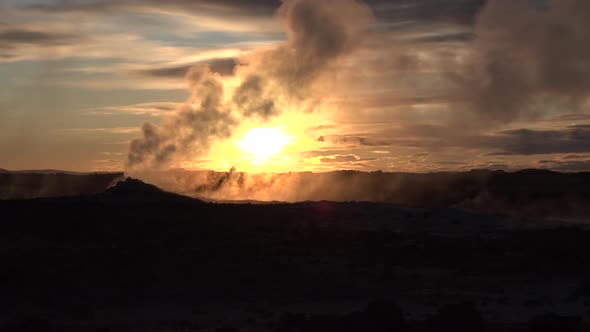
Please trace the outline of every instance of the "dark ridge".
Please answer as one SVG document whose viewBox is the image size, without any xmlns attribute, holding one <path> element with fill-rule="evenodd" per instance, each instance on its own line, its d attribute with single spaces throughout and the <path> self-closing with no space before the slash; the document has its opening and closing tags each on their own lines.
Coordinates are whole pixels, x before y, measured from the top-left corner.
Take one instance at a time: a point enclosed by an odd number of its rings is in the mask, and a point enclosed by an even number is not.
<svg viewBox="0 0 590 332">
<path fill-rule="evenodd" d="M 124 180 L 120 181 L 112 187 L 109 188 L 104 192 L 109 194 L 123 196 L 137 195 L 152 196 L 165 194 L 165 192 L 159 188 L 154 185 L 148 184 L 140 180 L 135 179 L 128 177 Z"/>
<path fill-rule="evenodd" d="M 172 192 L 209 201 L 232 203 L 258 203 L 252 193 L 277 184 L 284 183 L 290 186 L 283 196 L 279 193 L 273 200 L 286 202 L 317 201 L 349 202 L 354 201 L 384 203 L 413 208 L 457 208 L 486 213 L 504 213 L 516 216 L 578 220 L 590 218 L 590 173 L 563 173 L 540 169 L 527 169 L 515 172 L 495 171 L 476 169 L 466 172 L 428 173 L 421 174 L 411 173 L 340 171 L 321 173 L 301 172 L 274 174 L 248 174 L 240 172 L 191 171 L 175 170 L 163 172 L 153 179 L 144 179 L 159 186 L 168 192 L 148 195 L 152 190 L 140 189 L 138 184 L 128 183 L 120 190 L 132 192 L 118 197 L 134 197 L 138 199 L 161 196 L 172 197 Z M 124 173 L 75 175 L 67 174 L 40 174 L 0 173 L 0 199 L 12 199 L 93 195 L 102 193 L 118 181 L 124 179 Z M 174 181 L 175 187 L 167 187 L 167 177 L 184 181 Z M 226 189 L 238 195 L 223 196 Z"/>
<path fill-rule="evenodd" d="M 404 173 L 398 172 L 366 172 L 346 170 L 322 173 L 300 172 L 257 175 L 239 172 L 191 171 L 176 171 L 172 174 L 163 174 L 162 177 L 171 176 L 186 179 L 186 181 L 177 181 L 173 191 L 192 196 L 203 197 L 224 197 L 226 202 L 234 202 L 255 200 L 257 190 L 263 190 L 267 186 L 277 191 L 276 183 L 282 183 L 289 188 L 283 196 L 280 191 L 273 199 L 279 201 L 295 202 L 300 201 L 330 201 L 345 202 L 356 201 L 386 203 L 411 208 L 446 208 L 450 207 L 488 213 L 503 213 L 525 217 L 571 219 L 587 219 L 590 215 L 590 172 L 564 173 L 541 169 L 529 169 L 513 172 L 474 169 L 467 172 Z M 231 197 L 223 196 L 227 191 Z"/>
<path fill-rule="evenodd" d="M 165 201 L 188 202 L 202 202 L 197 199 L 165 191 L 154 185 L 146 183 L 140 180 L 128 177 L 124 180 L 120 181 L 97 196 L 104 198 L 111 198 L 119 200 L 130 201 L 128 200 L 145 202 L 148 201 Z"/>
</svg>

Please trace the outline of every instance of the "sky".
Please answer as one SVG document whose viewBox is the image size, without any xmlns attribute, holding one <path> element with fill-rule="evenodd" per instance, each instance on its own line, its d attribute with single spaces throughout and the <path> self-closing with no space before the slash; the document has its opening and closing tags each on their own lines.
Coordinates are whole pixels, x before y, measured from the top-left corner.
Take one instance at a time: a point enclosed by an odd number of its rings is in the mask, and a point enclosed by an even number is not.
<svg viewBox="0 0 590 332">
<path fill-rule="evenodd" d="M 108 171 L 179 168 L 269 172 L 350 170 L 418 172 L 459 171 L 482 168 L 512 170 L 527 168 L 546 168 L 561 171 L 590 171 L 590 47 L 586 37 L 590 27 L 590 2 L 586 0 L 284 0 L 167 0 L 3 0 L 0 4 L 0 144 L 0 167 L 7 169 L 59 169 L 77 171 Z"/>
</svg>

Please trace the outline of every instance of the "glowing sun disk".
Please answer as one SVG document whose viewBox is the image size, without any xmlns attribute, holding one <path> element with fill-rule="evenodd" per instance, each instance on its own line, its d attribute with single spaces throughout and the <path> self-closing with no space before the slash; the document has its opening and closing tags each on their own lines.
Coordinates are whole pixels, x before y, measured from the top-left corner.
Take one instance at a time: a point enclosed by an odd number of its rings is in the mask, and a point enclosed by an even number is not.
<svg viewBox="0 0 590 332">
<path fill-rule="evenodd" d="M 249 155 L 254 158 L 256 162 L 266 161 L 275 157 L 283 151 L 287 145 L 292 144 L 292 137 L 286 134 L 279 128 L 254 128 L 245 133 L 242 137 L 236 144 L 240 148 Z"/>
</svg>

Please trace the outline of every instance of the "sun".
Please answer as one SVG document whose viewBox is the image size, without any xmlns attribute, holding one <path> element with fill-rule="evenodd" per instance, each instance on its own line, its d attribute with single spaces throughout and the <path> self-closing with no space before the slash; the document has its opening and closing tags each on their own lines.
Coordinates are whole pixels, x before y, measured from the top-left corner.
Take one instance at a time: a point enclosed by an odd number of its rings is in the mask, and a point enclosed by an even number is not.
<svg viewBox="0 0 590 332">
<path fill-rule="evenodd" d="M 209 169 L 220 171 L 228 171 L 232 166 L 242 172 L 255 173 L 277 173 L 284 172 L 313 170 L 317 166 L 309 162 L 307 151 L 315 151 L 324 146 L 316 140 L 316 135 L 311 134 L 307 131 L 311 124 L 327 122 L 323 114 L 315 113 L 311 114 L 293 111 L 284 113 L 262 124 L 256 119 L 244 121 L 235 131 L 231 139 L 214 141 L 209 150 L 206 159 L 192 160 L 192 168 Z M 191 168 L 184 165 L 180 167 Z"/>
<path fill-rule="evenodd" d="M 288 145 L 293 144 L 293 137 L 287 134 L 280 128 L 255 128 L 246 132 L 236 144 L 242 151 L 242 152 L 250 157 L 252 163 L 256 164 L 260 164 L 268 162 L 280 156 L 280 155 Z"/>
</svg>

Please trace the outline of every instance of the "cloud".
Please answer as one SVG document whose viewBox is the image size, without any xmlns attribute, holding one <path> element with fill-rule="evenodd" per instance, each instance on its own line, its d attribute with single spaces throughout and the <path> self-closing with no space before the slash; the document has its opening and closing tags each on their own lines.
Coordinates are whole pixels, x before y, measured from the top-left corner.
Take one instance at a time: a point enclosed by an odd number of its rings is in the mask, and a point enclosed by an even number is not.
<svg viewBox="0 0 590 332">
<path fill-rule="evenodd" d="M 93 160 L 94 163 L 98 163 L 115 164 L 119 164 L 119 166 L 122 162 L 122 159 L 96 159 L 98 160 Z"/>
<path fill-rule="evenodd" d="M 277 18 L 287 34 L 287 41 L 272 48 L 252 52 L 241 58 L 235 73 L 239 83 L 230 99 L 224 99 L 226 88 L 220 75 L 211 71 L 209 66 L 192 67 L 186 75 L 191 95 L 185 104 L 173 115 L 163 118 L 159 126 L 146 122 L 142 128 L 143 137 L 132 140 L 130 145 L 127 165 L 130 170 L 164 167 L 175 158 L 186 160 L 202 155 L 207 152 L 212 141 L 228 139 L 240 122 L 249 119 L 264 121 L 286 109 L 312 111 L 321 101 L 321 97 L 314 94 L 313 87 L 324 75 L 337 68 L 341 58 L 355 50 L 362 40 L 372 16 L 369 8 L 354 0 L 323 1 L 301 0 L 288 0 L 283 2 L 277 13 Z"/>
<path fill-rule="evenodd" d="M 267 91 L 268 79 L 256 74 L 249 74 L 235 91 L 232 100 L 238 109 L 244 116 L 249 117 L 258 116 L 265 120 L 280 114 L 280 112 L 273 97 L 269 91 Z"/>
<path fill-rule="evenodd" d="M 113 106 L 98 108 L 87 109 L 88 114 L 97 115 L 110 115 L 123 113 L 124 114 L 142 115 L 161 116 L 177 109 L 183 104 L 171 102 L 160 102 L 158 103 L 144 103 L 132 105 L 117 106 Z"/>
<path fill-rule="evenodd" d="M 554 0 L 541 7 L 528 0 L 436 0 L 376 0 L 354 1 L 255 1 L 146 0 L 54 1 L 31 6 L 15 4 L 14 15 L 7 15 L 0 27 L 0 61 L 46 60 L 37 74 L 37 63 L 31 66 L 32 75 L 42 75 L 42 86 L 54 85 L 63 90 L 96 89 L 105 94 L 115 90 L 164 89 L 171 100 L 177 99 L 178 90 L 186 88 L 178 78 L 185 77 L 191 67 L 208 67 L 211 86 L 220 86 L 220 91 L 205 91 L 201 83 L 192 85 L 186 103 L 153 103 L 125 105 L 142 100 L 150 91 L 129 91 L 129 98 L 115 100 L 124 105 L 85 109 L 82 114 L 113 116 L 133 114 L 155 122 L 140 129 L 147 145 L 136 145 L 144 156 L 134 165 L 163 165 L 173 159 L 203 158 L 212 142 L 230 137 L 243 121 L 259 124 L 287 112 L 321 112 L 321 120 L 310 124 L 304 133 L 318 140 L 313 148 L 318 156 L 373 156 L 369 150 L 385 150 L 393 156 L 436 168 L 436 160 L 486 164 L 495 155 L 493 164 L 534 163 L 533 156 L 548 154 L 586 154 L 589 116 L 586 111 L 590 94 L 589 53 L 584 32 L 588 30 L 587 3 L 573 0 Z M 204 111 L 203 100 L 218 94 L 221 101 L 214 111 Z M 202 121 L 219 131 L 210 133 L 195 121 Z M 18 87 L 0 94 L 11 96 Z M 432 156 L 425 158 L 416 153 L 424 151 Z"/>
<path fill-rule="evenodd" d="M 281 0 L 251 0 L 247 1 L 239 0 L 169 0 L 164 2 L 156 0 L 96 0 L 92 1 L 74 0 L 67 1 L 56 1 L 52 3 L 26 5 L 21 7 L 26 9 L 46 13 L 107 13 L 114 10 L 149 8 L 171 10 L 182 12 L 205 12 L 217 15 L 239 15 L 251 17 L 260 16 L 270 16 L 281 4 Z M 454 22 L 464 24 L 468 24 L 472 22 L 477 12 L 485 2 L 485 0 L 446 0 L 443 7 L 438 0 L 368 0 L 367 2 L 377 14 L 377 17 L 383 22 L 433 21 Z"/>
<path fill-rule="evenodd" d="M 176 16 L 176 21 L 192 20 L 191 26 L 206 30 L 229 31 L 258 34 L 263 33 L 276 32 L 276 26 L 270 18 L 274 10 L 279 6 L 280 2 L 272 0 L 262 0 L 245 2 L 226 0 L 217 1 L 201 0 L 171 0 L 167 1 L 149 0 L 113 0 L 75 1 L 58 1 L 51 3 L 26 5 L 17 7 L 21 12 L 42 15 L 67 15 L 75 17 L 97 15 L 103 16 L 122 13 L 143 15 L 144 17 L 156 14 L 162 14 L 168 16 Z"/>
<path fill-rule="evenodd" d="M 121 60 L 125 59 L 130 63 L 129 70 L 135 70 L 138 64 L 144 64 L 143 68 L 148 64 L 157 68 L 178 67 L 218 58 L 233 58 L 241 55 L 246 50 L 282 39 L 281 35 L 277 34 L 277 24 L 272 28 L 268 22 L 274 22 L 271 13 L 260 13 L 254 17 L 248 16 L 242 12 L 230 10 L 216 2 L 202 3 L 198 5 L 192 1 L 173 3 L 175 1 L 51 1 L 42 5 L 31 6 L 14 4 L 3 6 L 6 24 L 0 24 L 0 61 L 51 60 L 70 58 Z M 213 68 L 228 69 L 221 63 L 212 63 Z M 180 6 L 183 2 L 186 7 L 195 6 L 195 10 L 183 10 Z M 240 10 L 248 11 L 247 6 L 242 6 Z M 162 74 L 163 70 L 154 74 Z"/>
<path fill-rule="evenodd" d="M 453 146 L 470 149 L 476 148 L 481 150 L 490 149 L 496 150 L 495 152 L 486 154 L 486 156 L 528 156 L 548 154 L 583 153 L 590 152 L 590 128 L 566 128 L 558 130 L 543 130 L 523 129 L 505 130 L 493 134 L 472 136 L 459 136 L 439 141 L 441 145 Z"/>
<path fill-rule="evenodd" d="M 503 131 L 491 141 L 496 141 L 501 151 L 494 155 L 530 155 L 545 154 L 568 153 L 579 153 L 590 152 L 590 128 L 580 127 L 582 128 L 568 128 L 561 130 L 535 130 L 523 129 Z"/>
<path fill-rule="evenodd" d="M 187 76 L 190 90 L 192 95 L 187 103 L 179 108 L 175 114 L 163 119 L 159 127 L 147 122 L 141 127 L 142 137 L 131 141 L 127 160 L 128 166 L 132 168 L 140 166 L 158 167 L 167 163 L 177 154 L 191 154 L 199 155 L 208 149 L 212 139 L 228 138 L 236 121 L 223 104 L 223 88 L 219 74 L 212 73 L 208 67 L 192 67 Z"/>
<path fill-rule="evenodd" d="M 567 172 L 573 172 L 590 171 L 590 159 L 585 160 L 542 160 L 538 162 L 540 168 L 547 168 L 553 170 Z"/>
<path fill-rule="evenodd" d="M 373 138 L 361 135 L 349 134 L 347 135 L 326 135 L 320 136 L 315 140 L 318 142 L 327 142 L 335 144 L 347 145 L 352 146 L 384 146 L 392 144 L 384 138 L 381 139 L 377 138 Z"/>
<path fill-rule="evenodd" d="M 43 46 L 54 45 L 61 45 L 74 42 L 78 40 L 76 36 L 67 34 L 47 32 L 27 30 L 19 30 L 14 29 L 8 30 L 0 31 L 0 47 L 9 47 L 15 44 L 30 44 Z"/>
<path fill-rule="evenodd" d="M 309 134 L 312 134 L 319 131 L 324 131 L 328 130 L 337 129 L 337 126 L 335 125 L 320 125 L 316 126 L 313 126 L 306 129 L 305 132 Z"/>
<path fill-rule="evenodd" d="M 181 10 L 206 10 L 219 13 L 238 12 L 243 14 L 260 15 L 270 14 L 279 6 L 280 2 L 276 0 L 254 0 L 250 1 L 230 0 L 169 0 L 165 2 L 154 0 L 99 0 L 91 1 L 74 0 L 70 1 L 59 1 L 47 4 L 33 4 L 22 7 L 32 10 L 51 13 L 54 12 L 60 13 L 67 12 L 101 13 L 113 10 L 119 10 L 125 8 L 136 8 L 156 6 Z"/>
<path fill-rule="evenodd" d="M 440 0 L 399 0 L 395 1 L 377 0 L 370 0 L 369 2 L 376 10 L 378 18 L 387 22 L 411 22 L 418 21 L 422 22 L 427 21 L 431 22 L 434 21 L 449 22 L 463 24 L 468 24 L 472 23 L 478 10 L 485 4 L 485 0 L 446 0 L 442 5 Z"/>
<path fill-rule="evenodd" d="M 232 58 L 223 58 L 219 59 L 215 59 L 197 64 L 167 67 L 153 68 L 140 70 L 136 71 L 141 75 L 149 76 L 159 78 L 164 78 L 183 79 L 186 75 L 191 67 L 201 65 L 207 65 L 213 73 L 218 73 L 223 76 L 233 76 L 236 65 L 238 64 L 236 60 Z"/>
<path fill-rule="evenodd" d="M 52 3 L 38 4 L 33 4 L 22 6 L 25 9 L 46 13 L 56 13 L 79 12 L 88 12 L 92 13 L 101 12 L 101 13 L 117 7 L 117 2 L 108 0 L 104 1 L 93 1 L 89 2 L 81 1 L 60 1 Z M 126 2 L 122 1 L 118 3 L 121 5 Z"/>
<path fill-rule="evenodd" d="M 100 133 L 121 134 L 131 134 L 139 132 L 139 128 L 135 127 L 111 127 L 109 128 L 69 128 L 64 130 L 67 132 L 92 133 Z"/>
<path fill-rule="evenodd" d="M 301 152 L 301 156 L 304 158 L 308 158 L 325 157 L 333 155 L 339 155 L 346 154 L 351 150 L 345 149 L 340 149 L 333 147 L 335 148 L 329 148 L 321 150 L 317 150 L 307 151 Z"/>
<path fill-rule="evenodd" d="M 548 154 L 590 153 L 590 125 L 575 125 L 551 130 L 529 129 L 524 128 L 484 132 L 470 130 L 458 131 L 456 127 L 449 125 L 415 124 L 417 125 L 393 126 L 380 130 L 375 130 L 370 134 L 347 134 L 318 136 L 317 141 L 327 143 L 331 143 L 337 146 L 349 148 L 354 147 L 367 147 L 381 145 L 396 148 L 420 148 L 428 151 L 417 155 L 435 155 L 450 149 L 458 151 L 458 158 L 467 158 L 467 154 L 482 154 L 486 157 L 497 156 L 528 156 Z"/>
<path fill-rule="evenodd" d="M 81 29 L 79 37 L 65 38 L 61 32 L 63 28 L 54 22 L 48 22 L 46 28 L 47 40 L 38 35 L 36 44 L 31 42 L 26 43 L 4 42 L 0 40 L 0 44 L 5 44 L 10 47 L 11 57 L 6 60 L 11 62 L 29 60 L 53 60 L 69 58 L 90 59 L 113 59 L 130 61 L 135 65 L 143 63 L 168 63 L 172 66 L 192 63 L 219 57 L 232 57 L 240 54 L 249 47 L 243 44 L 241 48 L 234 48 L 229 45 L 222 48 L 212 48 L 208 49 L 184 46 L 170 46 L 157 41 L 147 39 L 137 34 L 125 33 L 115 33 L 111 31 L 87 31 Z M 105 26 L 115 29 L 115 26 L 105 22 Z M 119 71 L 112 74 L 122 74 L 127 72 Z M 133 68 L 133 64 L 127 67 Z M 174 61 L 179 63 L 170 63 Z"/>
<path fill-rule="evenodd" d="M 412 40 L 413 42 L 422 43 L 444 43 L 463 42 L 461 43 L 473 41 L 477 37 L 471 32 L 457 32 L 459 33 L 437 34 L 432 34 L 430 35 L 417 37 Z"/>
<path fill-rule="evenodd" d="M 333 155 L 324 157 L 319 159 L 320 162 L 325 164 L 338 163 L 345 163 L 356 162 L 361 161 L 361 158 L 355 155 L 349 154 L 347 155 Z"/>
<path fill-rule="evenodd" d="M 39 57 L 39 53 L 50 52 L 55 49 L 64 48 L 74 45 L 83 41 L 83 36 L 63 32 L 60 30 L 52 31 L 51 29 L 37 30 L 34 27 L 30 28 L 23 28 L 19 26 L 13 26 L 8 24 L 4 26 L 0 25 L 0 62 L 15 61 L 35 57 Z"/>
<path fill-rule="evenodd" d="M 565 114 L 559 116 L 552 119 L 550 120 L 555 121 L 586 121 L 590 120 L 590 114 Z"/>
<path fill-rule="evenodd" d="M 586 159 L 590 160 L 590 155 L 568 155 L 563 157 L 564 160 L 575 160 Z"/>
<path fill-rule="evenodd" d="M 106 152 L 101 152 L 102 155 L 109 156 L 121 156 L 125 155 L 121 152 L 114 152 L 104 151 Z"/>
<path fill-rule="evenodd" d="M 557 106 L 569 112 L 579 110 L 587 100 L 590 92 L 590 45 L 587 41 L 587 32 L 590 28 L 590 1 L 566 0 L 552 1 L 542 8 L 524 0 L 489 0 L 478 16 L 475 26 L 476 37 L 468 57 L 457 63 L 458 67 L 452 78 L 457 85 L 458 99 L 465 100 L 470 111 L 475 111 L 483 120 L 479 124 L 483 125 L 508 123 L 523 118 L 533 118 L 547 111 L 549 106 Z"/>
</svg>

